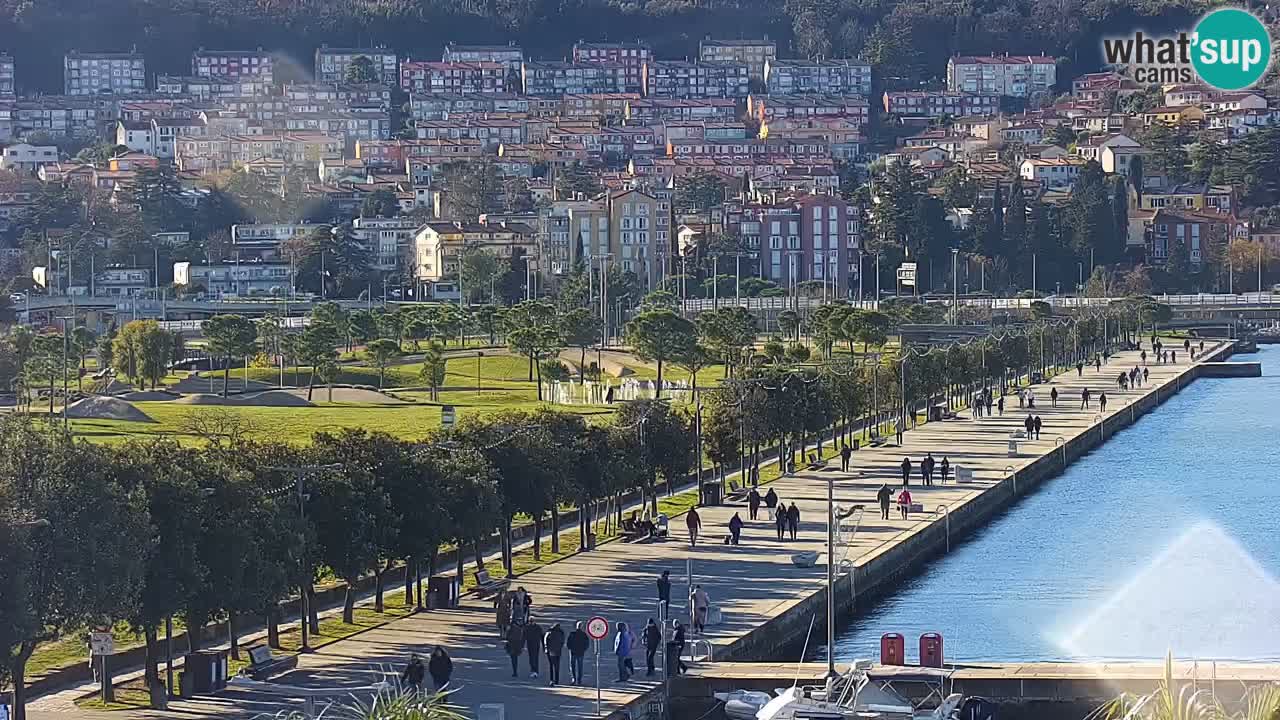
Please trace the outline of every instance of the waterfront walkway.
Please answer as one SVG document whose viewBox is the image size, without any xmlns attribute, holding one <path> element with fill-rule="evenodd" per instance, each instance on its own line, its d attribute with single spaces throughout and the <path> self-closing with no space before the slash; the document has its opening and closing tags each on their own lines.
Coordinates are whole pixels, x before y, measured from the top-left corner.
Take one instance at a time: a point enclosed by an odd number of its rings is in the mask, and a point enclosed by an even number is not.
<svg viewBox="0 0 1280 720">
<path fill-rule="evenodd" d="M 833 472 L 799 472 L 771 484 L 784 503 L 796 502 L 802 515 L 798 540 L 781 542 L 763 510 L 761 521 L 749 521 L 745 502 L 702 509 L 704 545 L 688 548 L 682 518 L 672 519 L 673 539 L 653 544 L 610 543 L 529 573 L 515 582 L 532 593 L 534 618 L 545 628 L 558 621 L 569 632 L 575 622 L 597 614 L 632 626 L 640 637 L 645 620 L 656 615 L 656 578 L 663 569 L 672 571 L 674 616 L 685 615 L 686 569 L 691 562 L 695 585 L 700 583 L 723 613 L 723 622 L 709 628 L 708 639 L 723 647 L 793 603 L 821 589 L 826 575 L 823 563 L 805 570 L 792 566 L 791 554 L 804 550 L 823 552 L 826 538 L 825 514 L 826 480 Z M 1143 387 L 1120 391 L 1114 380 L 1120 371 L 1141 364 L 1137 352 L 1120 352 L 1099 372 L 1087 367 L 1081 378 L 1072 370 L 1037 388 L 1037 414 L 1044 418 L 1041 440 L 1021 442 L 1019 458 L 1007 457 L 1008 434 L 1021 428 L 1027 412 L 1019 412 L 1016 396 L 1007 397 L 1004 416 L 929 423 L 905 434 L 903 447 L 865 448 L 853 454 L 850 473 L 835 472 L 837 501 L 842 504 L 863 503 L 868 509 L 847 557 L 865 559 L 942 517 L 935 511 L 944 504 L 952 511 L 1004 478 L 1007 465 L 1017 469 L 1054 450 L 1059 437 L 1065 441 L 1094 427 L 1100 414 L 1096 398 L 1100 390 L 1108 395 L 1108 415 L 1124 411 L 1132 400 L 1152 392 L 1191 367 L 1179 346 L 1177 365 L 1149 365 L 1150 379 Z M 301 658 L 299 669 L 278 681 L 288 684 L 323 687 L 368 685 L 386 672 L 397 672 L 412 651 L 426 656 L 436 644 L 443 644 L 453 656 L 457 702 L 472 708 L 483 702 L 505 703 L 507 717 L 543 720 L 595 717 L 594 656 L 589 652 L 585 686 L 548 688 L 545 663 L 539 680 L 528 678 L 527 656 L 520 657 L 521 677 L 515 680 L 495 628 L 492 604 L 467 596 L 459 610 L 424 612 L 330 645 Z M 247 691 L 233 690 L 214 697 L 174 702 L 174 709 L 191 717 L 250 717 L 297 705 Z M 626 705 L 655 684 L 644 677 L 643 650 L 634 655 L 638 673 L 630 683 L 618 684 L 611 637 L 600 650 L 604 713 Z M 885 482 L 897 493 L 902 457 L 912 458 L 911 493 L 927 512 L 901 521 L 895 506 L 889 520 L 880 520 L 874 493 Z M 939 485 L 937 469 L 933 487 L 921 487 L 918 465 L 927 452 L 974 471 L 974 483 Z M 746 523 L 740 547 L 720 544 L 732 513 L 739 512 Z M 56 717 L 67 705 L 40 701 L 32 704 L 32 719 Z M 1081 390 L 1087 386 L 1095 395 L 1090 409 L 1080 410 Z M 175 713 L 129 712 L 128 717 L 171 717 Z M 1060 389 L 1058 408 L 1050 406 L 1049 387 Z M 562 679 L 570 679 L 566 659 Z"/>
</svg>

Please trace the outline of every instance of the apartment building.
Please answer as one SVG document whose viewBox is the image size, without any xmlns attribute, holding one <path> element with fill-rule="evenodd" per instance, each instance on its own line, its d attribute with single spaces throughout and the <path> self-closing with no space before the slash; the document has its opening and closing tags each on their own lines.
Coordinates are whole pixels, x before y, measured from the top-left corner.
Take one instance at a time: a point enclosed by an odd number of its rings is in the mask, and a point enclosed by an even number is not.
<svg viewBox="0 0 1280 720">
<path fill-rule="evenodd" d="M 208 76 L 204 75 L 186 76 L 177 76 L 161 75 L 156 77 L 156 93 L 189 96 L 201 101 L 206 101 L 224 98 L 266 95 L 273 87 L 269 80 L 250 76 L 235 78 L 228 76 Z"/>
<path fill-rule="evenodd" d="M 977 93 L 1020 98 L 1031 98 L 1050 92 L 1056 83 L 1056 61 L 1048 56 L 1005 55 L 1001 56 L 954 56 L 949 59 L 947 67 L 947 78 L 948 90 L 955 92 Z"/>
<path fill-rule="evenodd" d="M 1078 178 L 1082 168 L 1087 162 L 1081 158 L 1069 156 L 1065 157 L 1034 159 L 1025 159 L 1020 167 L 1020 175 L 1023 179 L 1039 183 L 1047 189 L 1061 189 L 1071 187 Z"/>
<path fill-rule="evenodd" d="M 752 94 L 747 101 L 748 115 L 761 124 L 771 123 L 781 120 L 803 120 L 819 118 L 848 118 L 860 125 L 865 125 L 869 118 L 869 101 L 865 96 L 857 95 L 800 94 L 777 95 Z"/>
<path fill-rule="evenodd" d="M 345 143 L 341 138 L 320 133 L 295 132 L 254 135 L 232 135 L 201 137 L 180 137 L 175 144 L 175 161 L 179 170 L 201 172 L 238 168 L 252 162 L 266 160 L 291 165 L 315 167 L 322 158 L 341 157 Z"/>
<path fill-rule="evenodd" d="M 306 223 L 287 223 L 283 224 L 235 224 L 231 226 L 232 255 L 242 260 L 255 259 L 270 259 L 279 257 L 281 246 L 291 241 L 300 240 L 309 236 L 320 226 Z"/>
<path fill-rule="evenodd" d="M 17 143 L 0 149 L 0 169 L 26 173 L 34 173 L 43 165 L 50 164 L 58 162 L 59 156 L 56 146 L 37 146 L 25 143 Z"/>
<path fill-rule="evenodd" d="M 475 92 L 457 93 L 423 93 L 413 92 L 410 98 L 410 115 L 415 120 L 445 120 L 454 115 L 504 113 L 529 114 L 533 99 L 526 96 L 514 93 L 479 93 Z"/>
<path fill-rule="evenodd" d="M 857 209 L 835 194 L 805 194 L 776 202 L 750 204 L 733 209 L 726 217 L 726 225 L 740 234 L 746 246 L 755 256 L 760 276 L 790 288 L 806 280 L 827 282 L 834 297 L 848 296 L 857 282 L 860 251 L 860 224 Z"/>
<path fill-rule="evenodd" d="M 1211 244 L 1225 244 L 1230 240 L 1232 228 L 1236 225 L 1235 218 L 1228 213 L 1204 210 L 1163 208 L 1156 211 L 1149 225 L 1148 256 L 1157 263 L 1166 262 L 1171 252 L 1179 242 L 1184 243 L 1193 265 L 1201 264 L 1206 257 Z"/>
<path fill-rule="evenodd" d="M 455 161 L 476 159 L 485 154 L 484 144 L 477 140 L 467 139 L 400 140 L 387 140 L 361 141 L 356 143 L 355 157 L 368 163 L 401 167 L 411 160 L 427 160 L 443 164 Z"/>
<path fill-rule="evenodd" d="M 646 64 L 644 70 L 645 97 L 654 98 L 698 99 L 719 98 L 733 99 L 747 97 L 749 90 L 750 70 L 746 62 L 713 60 L 697 62 L 681 61 L 654 61 Z"/>
<path fill-rule="evenodd" d="M 508 69 L 506 64 L 486 61 L 474 62 L 450 62 L 406 61 L 400 67 L 400 86 L 410 93 L 502 93 L 508 91 Z"/>
<path fill-rule="evenodd" d="M 626 105 L 625 117 L 627 121 L 639 124 L 656 124 L 671 121 L 731 122 L 737 118 L 737 102 L 731 98 L 687 99 L 665 98 L 644 98 L 628 101 Z"/>
<path fill-rule="evenodd" d="M 612 254 L 608 262 L 626 272 L 634 272 L 646 289 L 657 287 L 665 276 L 665 258 L 669 255 L 673 238 L 671 204 L 669 198 L 661 199 L 650 192 L 631 189 L 608 193 L 607 200 L 609 219 L 608 249 L 602 252 L 598 247 L 588 249 L 591 255 Z"/>
<path fill-rule="evenodd" d="M 415 125 L 416 138 L 429 140 L 440 139 L 470 139 L 477 140 L 486 145 L 495 145 L 501 143 L 526 143 L 526 123 L 517 120 L 497 119 L 468 119 L 462 120 L 442 120 L 418 121 Z"/>
<path fill-rule="evenodd" d="M 12 134 L 18 138 L 33 133 L 43 133 L 55 136 L 70 136 L 84 138 L 96 138 L 112 116 L 110 109 L 98 99 L 86 97 L 48 96 L 42 98 L 17 100 L 13 103 L 11 112 Z"/>
<path fill-rule="evenodd" d="M 562 276 L 570 272 L 577 263 L 608 251 L 610 221 L 608 204 L 603 197 L 594 199 L 580 198 L 568 198 L 553 202 L 540 221 L 545 228 L 541 256 L 545 262 L 544 272 L 554 276 Z"/>
<path fill-rule="evenodd" d="M 608 93 L 621 93 L 626 91 L 626 66 L 618 63 L 594 62 L 583 63 L 552 61 L 525 62 L 521 66 L 522 91 L 528 95 L 562 95 Z"/>
<path fill-rule="evenodd" d="M 370 254 L 372 269 L 383 272 L 395 271 L 401 264 L 401 260 L 412 246 L 415 233 L 421 223 L 416 219 L 407 215 L 389 218 L 378 217 L 374 218 L 360 217 L 352 221 L 352 237 L 362 244 Z"/>
<path fill-rule="evenodd" d="M 73 96 L 105 94 L 137 94 L 147 90 L 144 56 L 135 52 L 122 53 L 84 53 L 73 51 L 64 56 L 64 91 L 66 95 Z"/>
<path fill-rule="evenodd" d="M 719 40 L 705 39 L 700 43 L 699 59 L 704 61 L 741 63 L 747 65 L 750 79 L 760 83 L 764 82 L 766 63 L 777 59 L 777 45 L 766 37 L 759 40 L 744 39 L 734 40 Z"/>
<path fill-rule="evenodd" d="M 415 233 L 412 246 L 413 276 L 420 285 L 430 285 L 441 281 L 458 277 L 461 256 L 465 250 L 486 250 L 504 258 L 536 257 L 538 250 L 536 231 L 522 224 L 487 224 L 438 221 L 426 223 Z"/>
<path fill-rule="evenodd" d="M 1000 96 L 995 94 L 933 91 L 898 91 L 883 93 L 883 106 L 886 113 L 906 117 L 923 117 L 932 119 L 946 117 L 969 117 L 995 115 L 1000 111 Z"/>
<path fill-rule="evenodd" d="M 589 43 L 580 41 L 573 46 L 573 62 L 578 63 L 603 63 L 623 65 L 626 69 L 626 92 L 641 92 L 643 88 L 643 67 L 654 59 L 653 51 L 648 44 L 640 42 L 631 43 L 625 42 L 612 43 L 608 42 L 597 42 Z"/>
<path fill-rule="evenodd" d="M 345 83 L 349 66 L 358 58 L 363 57 L 371 61 L 378 83 L 385 84 L 394 84 L 398 79 L 398 58 L 396 54 L 385 47 L 365 48 L 332 48 L 325 45 L 315 50 L 314 76 L 317 83 Z"/>
<path fill-rule="evenodd" d="M 259 48 L 252 51 L 232 50 L 222 51 L 200 48 L 192 54 L 192 75 L 202 77 L 228 78 L 233 80 L 248 79 L 259 81 L 267 86 L 273 85 L 274 79 L 274 68 L 272 55 Z"/>
<path fill-rule="evenodd" d="M 765 62 L 764 82 L 767 93 L 774 94 L 812 93 L 870 95 L 872 87 L 872 72 L 870 63 L 847 59 L 827 60 L 788 60 L 770 59 Z"/>
<path fill-rule="evenodd" d="M 291 269 L 289 263 L 257 262 L 203 264 L 187 262 L 174 263 L 174 284 L 186 288 L 203 287 L 205 293 L 212 296 L 233 295 L 271 295 L 282 296 L 289 293 L 291 282 Z"/>
<path fill-rule="evenodd" d="M 510 71 L 518 71 L 525 59 L 523 49 L 515 44 L 503 45 L 461 45 L 450 42 L 445 46 L 442 56 L 442 62 L 487 62 L 503 64 Z"/>
<path fill-rule="evenodd" d="M 682 140 L 667 140 L 666 155 L 675 158 L 786 158 L 799 161 L 818 161 L 830 159 L 830 149 L 827 143 L 814 140 L 794 140 L 783 138 L 767 138 L 763 139 L 731 140 L 688 139 Z"/>
<path fill-rule="evenodd" d="M 152 268 L 143 267 L 111 266 L 95 273 L 92 288 L 85 288 L 86 292 L 92 292 L 93 296 L 104 297 L 131 297 L 143 294 L 153 287 L 152 278 Z"/>
<path fill-rule="evenodd" d="M 0 53 L 0 98 L 12 98 L 16 95 L 15 72 L 15 63 L 13 57 L 4 53 Z"/>
<path fill-rule="evenodd" d="M 353 147 L 355 142 L 362 140 L 377 140 L 391 138 L 391 118 L 389 112 L 380 108 L 349 110 L 335 107 L 306 113 L 289 113 L 283 119 L 283 130 L 290 132 L 314 132 L 343 138 L 347 145 Z"/>
</svg>

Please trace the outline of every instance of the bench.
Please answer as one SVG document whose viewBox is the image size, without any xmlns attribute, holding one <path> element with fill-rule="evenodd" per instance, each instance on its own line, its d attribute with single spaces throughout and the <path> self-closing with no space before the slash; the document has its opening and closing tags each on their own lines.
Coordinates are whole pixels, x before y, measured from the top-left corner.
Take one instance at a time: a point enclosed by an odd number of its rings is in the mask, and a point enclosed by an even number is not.
<svg viewBox="0 0 1280 720">
<path fill-rule="evenodd" d="M 869 443 L 871 447 L 877 448 L 885 446 L 887 443 L 887 438 L 884 437 L 878 434 L 873 434 Z"/>
<path fill-rule="evenodd" d="M 487 570 L 481 570 L 474 571 L 474 578 L 476 583 L 475 592 L 479 598 L 483 598 L 498 591 L 506 589 L 510 582 L 510 579 L 493 579 Z"/>
<path fill-rule="evenodd" d="M 298 661 L 297 655 L 292 655 L 276 657 L 272 655 L 270 647 L 266 645 L 254 646 L 248 650 L 250 664 L 243 669 L 242 673 L 257 681 L 265 681 L 273 677 L 296 669 Z"/>
</svg>

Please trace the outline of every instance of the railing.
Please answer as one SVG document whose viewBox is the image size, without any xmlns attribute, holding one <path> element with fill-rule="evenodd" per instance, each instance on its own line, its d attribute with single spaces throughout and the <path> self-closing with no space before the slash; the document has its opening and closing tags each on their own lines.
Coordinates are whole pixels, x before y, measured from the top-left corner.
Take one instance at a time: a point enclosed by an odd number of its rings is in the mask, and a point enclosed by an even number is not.
<svg viewBox="0 0 1280 720">
<path fill-rule="evenodd" d="M 705 646 L 706 652 L 703 658 L 706 662 L 714 662 L 714 647 L 709 639 L 699 639 L 693 641 L 690 646 L 690 661 L 698 661 L 699 657 L 697 651 L 700 646 Z"/>
<path fill-rule="evenodd" d="M 1004 472 L 1012 479 L 1014 495 L 1017 495 L 1017 476 L 1016 469 L 1011 465 L 1006 465 Z"/>
<path fill-rule="evenodd" d="M 950 553 L 950 531 L 949 506 L 945 504 L 940 504 L 935 510 L 935 515 L 940 512 L 943 514 L 945 525 L 946 545 L 945 543 L 946 552 Z"/>
</svg>

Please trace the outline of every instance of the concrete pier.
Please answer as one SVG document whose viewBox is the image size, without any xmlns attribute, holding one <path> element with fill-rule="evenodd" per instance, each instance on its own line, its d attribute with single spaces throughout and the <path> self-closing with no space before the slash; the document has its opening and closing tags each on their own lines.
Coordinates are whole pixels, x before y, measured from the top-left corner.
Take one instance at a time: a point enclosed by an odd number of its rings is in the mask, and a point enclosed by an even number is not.
<svg viewBox="0 0 1280 720">
<path fill-rule="evenodd" d="M 1229 378 L 1238 377 L 1262 377 L 1262 364 L 1258 362 L 1207 362 L 1200 365 L 1199 377 Z"/>
</svg>

